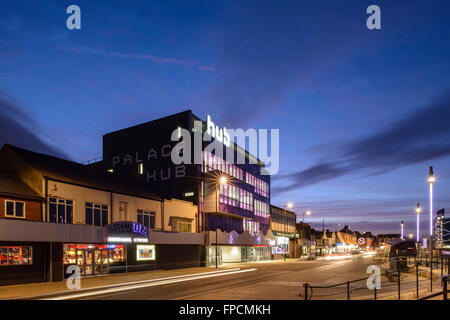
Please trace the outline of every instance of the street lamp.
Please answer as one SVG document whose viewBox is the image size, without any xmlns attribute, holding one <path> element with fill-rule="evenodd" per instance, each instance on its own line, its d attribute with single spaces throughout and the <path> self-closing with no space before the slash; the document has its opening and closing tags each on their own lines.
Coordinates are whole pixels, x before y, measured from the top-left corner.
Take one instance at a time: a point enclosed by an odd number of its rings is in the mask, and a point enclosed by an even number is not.
<svg viewBox="0 0 450 320">
<path fill-rule="evenodd" d="M 420 216 L 421 210 L 419 202 L 417 203 L 416 212 L 417 219 L 416 224 L 416 241 L 419 242 L 420 240 L 419 234 L 420 228 Z"/>
<path fill-rule="evenodd" d="M 311 213 L 309 210 L 307 211 L 302 213 L 302 240 L 304 237 L 304 220 L 305 214 L 308 215 L 312 214 Z"/>
<path fill-rule="evenodd" d="M 404 235 L 404 224 L 402 219 L 400 226 L 401 226 L 401 238 L 403 241 Z"/>
<path fill-rule="evenodd" d="M 433 235 L 433 184 L 435 181 L 436 180 L 433 173 L 433 168 L 431 165 L 429 168 L 429 175 L 428 179 L 430 190 L 429 200 L 430 212 L 429 211 L 430 222 L 429 226 L 430 236 L 431 238 Z"/>
<path fill-rule="evenodd" d="M 215 221 L 216 219 L 216 227 L 215 234 L 216 238 L 215 245 L 215 260 L 216 270 L 218 267 L 218 236 L 217 232 L 218 226 L 218 216 L 219 208 L 218 210 L 219 200 L 218 191 L 219 185 L 222 186 L 226 185 L 227 181 L 227 179 L 225 176 L 221 176 L 219 180 L 219 184 L 216 184 L 216 216 Z"/>
<path fill-rule="evenodd" d="M 286 212 L 286 208 L 287 206 L 290 210 L 293 206 L 292 202 L 289 202 L 285 205 L 284 210 L 284 233 L 286 237 L 287 232 L 286 227 L 287 229 Z M 286 251 L 284 254 L 284 261 L 286 261 L 286 256 L 287 252 Z M 287 247 L 286 250 L 287 251 Z"/>
</svg>

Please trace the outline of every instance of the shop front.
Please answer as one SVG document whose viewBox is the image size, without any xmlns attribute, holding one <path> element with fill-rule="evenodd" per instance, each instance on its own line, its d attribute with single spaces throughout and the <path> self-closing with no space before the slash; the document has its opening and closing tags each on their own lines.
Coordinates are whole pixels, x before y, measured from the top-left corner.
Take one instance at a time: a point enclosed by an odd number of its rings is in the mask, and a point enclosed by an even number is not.
<svg viewBox="0 0 450 320">
<path fill-rule="evenodd" d="M 268 231 L 266 235 L 260 233 L 256 235 L 252 235 L 247 232 L 239 234 L 233 231 L 230 233 L 223 232 L 219 230 L 217 237 L 217 261 L 218 265 L 229 263 L 254 262 L 271 260 L 271 256 L 273 248 L 276 244 L 276 240 L 271 231 Z M 208 245 L 206 247 L 206 266 L 214 266 L 216 263 L 216 257 L 215 232 L 210 231 L 208 234 Z"/>
<path fill-rule="evenodd" d="M 124 265 L 127 255 L 127 249 L 126 245 L 106 244 L 64 244 L 63 248 L 64 252 L 64 274 L 68 277 L 67 270 L 68 266 L 73 265 L 79 266 L 81 275 L 83 276 L 104 274 L 112 272 L 120 266 Z"/>
<path fill-rule="evenodd" d="M 274 260 L 275 259 L 283 259 L 285 255 L 289 254 L 289 238 L 287 237 L 279 236 L 275 236 L 275 246 L 272 247 L 272 252 Z"/>
</svg>

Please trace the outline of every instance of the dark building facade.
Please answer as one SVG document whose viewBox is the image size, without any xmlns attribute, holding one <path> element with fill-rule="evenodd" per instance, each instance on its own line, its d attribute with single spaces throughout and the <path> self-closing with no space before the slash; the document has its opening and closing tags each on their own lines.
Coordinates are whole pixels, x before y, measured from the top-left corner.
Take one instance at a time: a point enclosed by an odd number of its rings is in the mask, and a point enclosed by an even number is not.
<svg viewBox="0 0 450 320">
<path fill-rule="evenodd" d="M 213 124 L 208 115 L 207 121 L 203 121 L 188 110 L 183 112 L 103 135 L 103 161 L 93 165 L 100 166 L 116 174 L 123 175 L 148 184 L 151 189 L 165 197 L 191 201 L 199 207 L 198 231 L 207 231 L 219 229 L 225 232 L 235 231 L 239 233 L 246 231 L 255 235 L 260 231 L 265 234 L 270 227 L 270 176 L 262 173 L 265 165 L 246 151 L 228 140 L 226 129 Z M 173 151 L 189 160 L 175 165 L 171 157 Z M 237 164 L 237 155 L 244 155 L 245 163 Z M 227 179 L 226 184 L 220 184 L 219 180 L 224 175 Z M 209 148 L 211 143 L 215 143 L 216 148 Z M 205 136 L 211 137 L 211 141 L 205 141 Z M 188 156 L 187 149 L 192 150 Z M 172 141 L 174 137 L 180 141 Z M 228 154 L 234 158 L 229 160 Z M 188 132 L 188 137 L 183 136 Z"/>
</svg>

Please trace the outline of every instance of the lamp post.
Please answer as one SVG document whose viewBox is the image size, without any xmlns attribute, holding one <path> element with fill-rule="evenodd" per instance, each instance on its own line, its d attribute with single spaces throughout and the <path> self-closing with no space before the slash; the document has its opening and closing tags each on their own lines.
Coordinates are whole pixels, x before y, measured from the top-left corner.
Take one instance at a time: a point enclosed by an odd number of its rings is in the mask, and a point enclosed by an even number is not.
<svg viewBox="0 0 450 320">
<path fill-rule="evenodd" d="M 218 209 L 219 202 L 219 198 L 218 193 L 219 185 L 222 186 L 226 185 L 227 181 L 227 179 L 225 176 L 221 176 L 217 185 L 216 183 L 216 216 L 215 221 L 216 219 L 215 238 L 215 260 L 216 270 L 218 267 L 218 236 L 217 232 L 218 226 L 218 217 L 219 207 Z"/>
<path fill-rule="evenodd" d="M 416 242 L 418 243 L 420 240 L 419 232 L 420 230 L 420 216 L 421 210 L 419 202 L 417 203 L 416 212 L 416 217 L 417 215 L 416 224 Z"/>
<path fill-rule="evenodd" d="M 429 175 L 428 179 L 429 185 L 429 208 L 430 206 L 429 213 L 429 225 L 430 245 L 430 259 L 433 257 L 431 257 L 433 250 L 433 200 L 433 183 L 434 183 L 436 179 L 435 179 L 432 166 L 430 166 L 429 169 Z"/>
<path fill-rule="evenodd" d="M 401 238 L 403 241 L 404 237 L 404 224 L 402 219 L 400 226 L 401 226 Z"/>
<path fill-rule="evenodd" d="M 288 202 L 284 207 L 284 231 L 285 237 L 287 234 L 287 229 L 286 231 L 287 227 L 286 214 L 286 207 L 290 208 L 290 210 L 293 206 L 292 202 Z M 286 261 L 286 256 L 287 252 L 286 252 L 284 254 L 284 261 Z M 286 251 L 287 251 L 288 247 L 287 246 Z M 289 245 L 289 241 L 288 239 L 288 243 Z"/>
<path fill-rule="evenodd" d="M 304 220 L 305 214 L 308 215 L 312 214 L 311 213 L 309 210 L 307 211 L 302 213 L 302 241 L 304 238 Z"/>
</svg>

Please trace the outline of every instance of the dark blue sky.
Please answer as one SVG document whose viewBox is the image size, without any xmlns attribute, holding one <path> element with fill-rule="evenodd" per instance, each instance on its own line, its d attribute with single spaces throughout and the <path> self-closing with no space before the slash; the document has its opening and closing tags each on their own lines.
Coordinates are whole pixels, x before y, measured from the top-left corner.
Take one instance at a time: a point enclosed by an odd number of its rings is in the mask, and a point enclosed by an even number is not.
<svg viewBox="0 0 450 320">
<path fill-rule="evenodd" d="M 435 187 L 436 208 L 450 208 L 450 41 L 450 3 L 445 1 L 170 1 L 1 1 L 0 3 L 0 103 L 0 144 L 7 142 L 36 150 L 56 153 L 79 162 L 101 156 L 101 136 L 108 132 L 190 108 L 201 118 L 211 113 L 218 124 L 231 128 L 280 128 L 281 171 L 272 180 L 272 202 L 278 206 L 293 200 L 297 212 L 313 211 L 307 221 L 334 229 L 337 223 L 346 224 L 361 231 L 398 232 L 400 220 L 406 220 L 406 233 L 415 232 L 414 208 L 418 200 L 426 208 L 428 204 L 426 177 L 429 164 L 434 166 L 437 179 Z M 72 4 L 81 6 L 82 29 L 73 31 L 66 29 L 66 7 Z M 382 30 L 367 30 L 365 9 L 373 3 L 381 7 Z M 427 227 L 427 218 L 423 215 L 422 228 Z"/>
</svg>

